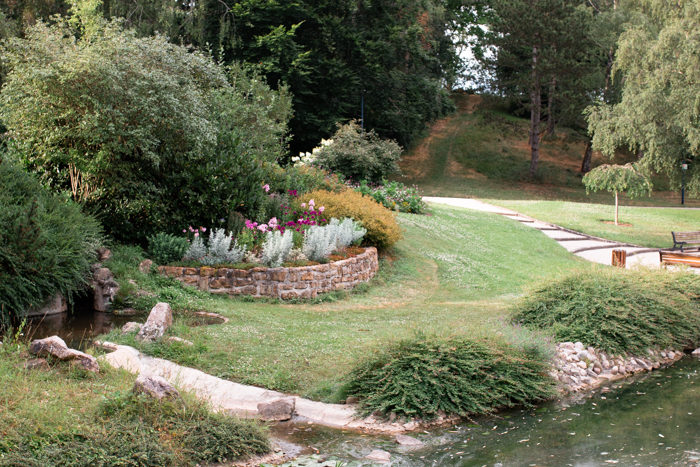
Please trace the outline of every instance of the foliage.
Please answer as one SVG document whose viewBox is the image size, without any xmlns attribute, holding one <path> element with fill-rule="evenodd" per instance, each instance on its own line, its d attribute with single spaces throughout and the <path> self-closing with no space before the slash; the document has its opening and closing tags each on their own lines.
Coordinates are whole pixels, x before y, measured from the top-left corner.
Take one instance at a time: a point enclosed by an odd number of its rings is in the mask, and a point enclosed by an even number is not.
<svg viewBox="0 0 700 467">
<path fill-rule="evenodd" d="M 639 4 L 641 17 L 630 23 L 619 39 L 615 70 L 617 78 L 622 82 L 622 100 L 614 105 L 599 104 L 588 108 L 589 132 L 593 133 L 593 148 L 609 156 L 613 155 L 618 147 L 625 145 L 643 154 L 640 164 L 653 171 L 668 174 L 674 187 L 680 186 L 682 160 L 697 158 L 700 153 L 700 136 L 697 125 L 697 97 L 700 92 L 700 57 L 697 53 L 697 45 L 700 28 L 700 4 L 696 1 L 677 3 L 666 0 L 653 0 Z M 700 195 L 700 171 L 691 163 L 688 172 L 687 188 L 692 195 Z"/>
<path fill-rule="evenodd" d="M 586 187 L 587 192 L 592 191 L 605 190 L 614 194 L 625 193 L 631 198 L 642 196 L 650 196 L 652 192 L 652 184 L 647 176 L 636 163 L 631 163 L 623 166 L 605 164 L 597 167 L 583 177 L 583 182 Z"/>
<path fill-rule="evenodd" d="M 74 198 L 102 217 L 108 231 L 120 239 L 141 241 L 158 231 L 173 233 L 188 220 L 211 226 L 234 210 L 255 212 L 261 195 L 251 188 L 262 182 L 262 164 L 273 162 L 283 150 L 290 100 L 285 87 L 274 93 L 254 76 L 236 64 L 225 70 L 206 56 L 169 43 L 161 36 L 138 38 L 132 32 L 124 31 L 118 22 L 103 23 L 92 33 L 76 38 L 70 25 L 60 22 L 50 27 L 40 22 L 27 30 L 27 39 L 10 39 L 5 57 L 10 69 L 1 97 L 0 116 L 9 129 L 12 149 L 55 190 L 71 190 Z"/>
<path fill-rule="evenodd" d="M 634 271 L 615 268 L 604 268 L 592 272 L 571 274 L 540 286 L 527 295 L 514 309 L 516 314 L 514 320 L 526 326 L 541 329 L 553 334 L 558 341 L 576 341 L 613 353 L 633 352 L 639 354 L 650 348 L 672 347 L 679 350 L 700 344 L 700 297 L 697 292 L 700 278 L 692 273 L 644 270 Z"/>
<path fill-rule="evenodd" d="M 211 229 L 208 244 L 206 246 L 199 232 L 195 233 L 194 239 L 183 257 L 184 261 L 196 261 L 206 266 L 212 266 L 218 264 L 232 264 L 240 262 L 245 254 L 246 250 L 246 246 L 239 246 L 237 239 L 231 246 L 232 236 L 223 229 Z M 201 230 L 206 231 L 206 229 Z"/>
<path fill-rule="evenodd" d="M 342 249 L 354 244 L 360 243 L 367 231 L 356 222 L 349 218 L 346 218 L 340 221 L 338 219 L 332 218 L 328 226 L 337 228 L 335 234 L 337 248 Z"/>
<path fill-rule="evenodd" d="M 311 165 L 295 164 L 284 168 L 274 165 L 268 165 L 265 180 L 269 183 L 272 192 L 283 194 L 287 194 L 293 197 L 312 191 L 319 189 L 328 191 L 339 192 L 346 190 L 347 186 L 340 180 L 337 174 L 333 174 L 323 169 Z"/>
<path fill-rule="evenodd" d="M 388 209 L 401 212 L 421 214 L 425 212 L 427 208 L 427 204 L 422 200 L 422 196 L 418 193 L 418 189 L 414 186 L 410 188 L 406 187 L 403 183 L 399 182 L 383 180 L 380 184 L 373 185 L 369 184 L 366 180 L 362 180 L 354 189 L 366 196 L 370 197 Z"/>
<path fill-rule="evenodd" d="M 331 143 L 314 152 L 314 164 L 331 171 L 341 173 L 344 177 L 356 180 L 369 180 L 375 182 L 393 174 L 400 174 L 399 163 L 402 149 L 394 140 L 381 140 L 374 131 L 363 132 L 356 120 L 344 125 L 339 125 Z"/>
<path fill-rule="evenodd" d="M 262 247 L 262 260 L 265 265 L 272 267 L 280 267 L 293 248 L 293 234 L 291 230 L 288 230 L 283 233 L 279 231 L 271 231 L 266 234 L 265 242 Z"/>
<path fill-rule="evenodd" d="M 435 418 L 439 411 L 466 416 L 473 414 L 491 413 L 500 407 L 510 407 L 520 404 L 528 405 L 538 400 L 546 399 L 554 394 L 554 383 L 546 373 L 550 362 L 533 348 L 521 351 L 499 339 L 480 339 L 454 338 L 446 340 L 428 339 L 419 337 L 398 342 L 359 363 L 350 373 L 351 380 L 345 389 L 349 395 L 362 397 L 361 408 L 366 413 L 377 411 L 385 414 L 394 413 L 401 416 Z"/>
<path fill-rule="evenodd" d="M 82 213 L 78 205 L 64 196 L 54 195 L 42 187 L 36 179 L 14 165 L 0 154 L 0 234 L 0 328 L 7 323 L 7 319 L 22 316 L 30 307 L 41 306 L 47 299 L 59 293 L 69 300 L 87 286 L 90 275 L 90 265 L 96 261 L 95 251 L 102 241 L 101 228 L 95 219 Z"/>
<path fill-rule="evenodd" d="M 182 260 L 188 249 L 188 244 L 187 239 L 162 232 L 148 238 L 148 252 L 151 258 L 158 264 L 163 265 Z"/>
<path fill-rule="evenodd" d="M 340 219 L 348 217 L 358 222 L 367 232 L 364 237 L 364 243 L 376 246 L 380 248 L 389 248 L 402 238 L 402 233 L 396 218 L 396 214 L 388 210 L 370 198 L 364 197 L 361 193 L 354 191 L 349 191 L 342 193 L 336 193 L 324 191 L 315 191 L 305 195 L 301 199 L 314 199 L 317 205 L 325 206 L 324 216 L 328 218 L 336 217 Z"/>
<path fill-rule="evenodd" d="M 303 253 L 310 261 L 321 261 L 330 255 L 336 248 L 336 226 L 327 225 L 325 226 L 311 226 L 306 233 L 303 246 Z"/>
</svg>

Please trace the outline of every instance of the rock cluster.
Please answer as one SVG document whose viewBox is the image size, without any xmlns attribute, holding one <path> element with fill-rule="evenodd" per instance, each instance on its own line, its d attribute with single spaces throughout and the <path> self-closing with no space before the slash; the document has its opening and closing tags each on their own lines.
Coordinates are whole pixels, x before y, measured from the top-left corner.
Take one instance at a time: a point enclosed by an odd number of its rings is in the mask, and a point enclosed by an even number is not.
<svg viewBox="0 0 700 467">
<path fill-rule="evenodd" d="M 89 371 L 98 372 L 99 368 L 96 358 L 80 351 L 68 348 L 65 342 L 59 336 L 53 336 L 46 338 L 32 341 L 29 348 L 29 352 L 39 357 L 51 356 L 63 361 L 67 360 L 71 361 L 81 368 Z"/>
<path fill-rule="evenodd" d="M 108 311 L 116 294 L 119 290 L 119 284 L 115 281 L 111 272 L 108 268 L 102 267 L 99 263 L 94 265 L 93 266 L 93 277 L 90 283 L 94 291 L 93 309 L 104 312 Z"/>
<path fill-rule="evenodd" d="M 606 381 L 617 379 L 658 368 L 662 365 L 674 362 L 682 357 L 683 353 L 669 349 L 658 351 L 649 349 L 645 356 L 622 355 L 616 356 L 608 354 L 592 347 L 586 347 L 580 342 L 564 342 L 556 345 L 556 352 L 555 363 L 551 375 L 554 379 L 560 382 L 563 390 L 567 392 L 573 392 L 592 389 Z"/>
</svg>

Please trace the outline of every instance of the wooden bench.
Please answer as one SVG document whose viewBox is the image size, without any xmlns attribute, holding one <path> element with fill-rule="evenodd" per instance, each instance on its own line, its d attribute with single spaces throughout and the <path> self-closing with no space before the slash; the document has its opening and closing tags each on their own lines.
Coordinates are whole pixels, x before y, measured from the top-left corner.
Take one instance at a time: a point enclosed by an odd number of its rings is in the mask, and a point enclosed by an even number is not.
<svg viewBox="0 0 700 467">
<path fill-rule="evenodd" d="M 695 231 L 693 232 L 671 232 L 672 234 L 674 245 L 674 249 L 680 246 L 681 253 L 686 245 L 700 245 L 700 231 Z"/>
<path fill-rule="evenodd" d="M 693 255 L 680 253 L 676 253 L 665 251 L 659 251 L 661 265 L 666 266 L 670 264 L 682 264 L 687 265 L 693 267 L 700 267 L 700 255 Z"/>
</svg>

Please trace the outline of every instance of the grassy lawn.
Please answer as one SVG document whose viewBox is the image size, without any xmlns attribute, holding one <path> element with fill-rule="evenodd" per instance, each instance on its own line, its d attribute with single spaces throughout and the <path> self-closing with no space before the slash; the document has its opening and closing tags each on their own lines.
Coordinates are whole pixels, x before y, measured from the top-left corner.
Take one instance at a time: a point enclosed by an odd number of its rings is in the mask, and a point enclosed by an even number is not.
<svg viewBox="0 0 700 467">
<path fill-rule="evenodd" d="M 619 222 L 632 225 L 616 225 L 602 221 L 614 222 L 614 206 L 595 204 L 554 201 L 532 201 L 484 200 L 490 203 L 506 207 L 541 220 L 599 237 L 655 248 L 672 247 L 671 231 L 700 231 L 700 210 L 692 210 L 636 207 L 621 206 L 619 210 Z"/>
<path fill-rule="evenodd" d="M 345 375 L 358 359 L 395 340 L 413 336 L 417 333 L 444 336 L 491 332 L 508 313 L 507 308 L 524 286 L 547 277 L 559 276 L 566 271 L 593 266 L 570 255 L 553 241 L 536 231 L 501 216 L 449 207 L 434 207 L 433 216 L 399 215 L 406 236 L 382 262 L 379 274 L 367 290 L 334 302 L 288 304 L 270 300 L 249 301 L 219 297 L 196 300 L 196 307 L 220 313 L 231 319 L 226 325 L 188 327 L 186 313 L 177 318 L 172 334 L 196 342 L 194 347 L 163 343 L 142 350 L 192 366 L 219 377 L 323 400 L 332 400 Z M 106 338 L 136 345 L 131 337 L 119 337 L 116 331 Z"/>
</svg>

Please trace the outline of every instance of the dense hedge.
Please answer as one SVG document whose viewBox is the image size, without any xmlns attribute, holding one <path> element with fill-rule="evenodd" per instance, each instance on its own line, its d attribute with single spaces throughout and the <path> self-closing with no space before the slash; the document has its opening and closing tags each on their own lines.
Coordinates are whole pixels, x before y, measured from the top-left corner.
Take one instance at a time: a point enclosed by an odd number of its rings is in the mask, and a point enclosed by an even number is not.
<svg viewBox="0 0 700 467">
<path fill-rule="evenodd" d="M 6 159 L 0 159 L 0 241 L 0 327 L 8 323 L 9 318 L 21 316 L 29 307 L 41 305 L 49 298 L 59 292 L 69 299 L 87 284 L 91 264 L 95 262 L 95 251 L 101 241 L 101 228 L 96 220 L 82 213 L 78 205 L 63 196 L 53 195 L 41 186 L 38 181 Z"/>
<path fill-rule="evenodd" d="M 381 248 L 386 248 L 390 247 L 403 237 L 396 218 L 396 214 L 370 198 L 364 196 L 360 193 L 353 190 L 349 190 L 338 193 L 330 192 L 323 190 L 317 190 L 306 194 L 301 197 L 306 203 L 313 198 L 317 207 L 323 206 L 325 209 L 323 213 L 327 219 L 335 218 L 340 219 L 349 217 L 361 223 L 367 231 L 364 238 L 364 243 Z"/>
<path fill-rule="evenodd" d="M 700 276 L 687 272 L 678 272 L 643 270 L 636 271 L 606 268 L 572 274 L 555 281 L 551 281 L 532 291 L 514 308 L 516 321 L 524 325 L 544 330 L 554 335 L 558 341 L 580 341 L 585 345 L 616 353 L 628 351 L 639 352 L 655 347 L 681 349 L 700 344 Z"/>
<path fill-rule="evenodd" d="M 361 397 L 361 409 L 368 413 L 376 410 L 382 413 L 395 413 L 400 416 L 433 418 L 441 411 L 462 416 L 492 412 L 499 407 L 530 403 L 553 396 L 554 381 L 546 374 L 549 364 L 545 355 L 536 348 L 520 349 L 497 338 L 477 340 L 458 338 L 443 341 L 416 338 L 402 341 L 369 358 L 354 368 L 350 375 L 351 381 L 345 389 L 349 395 Z"/>
</svg>

